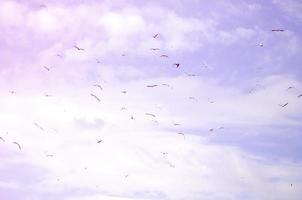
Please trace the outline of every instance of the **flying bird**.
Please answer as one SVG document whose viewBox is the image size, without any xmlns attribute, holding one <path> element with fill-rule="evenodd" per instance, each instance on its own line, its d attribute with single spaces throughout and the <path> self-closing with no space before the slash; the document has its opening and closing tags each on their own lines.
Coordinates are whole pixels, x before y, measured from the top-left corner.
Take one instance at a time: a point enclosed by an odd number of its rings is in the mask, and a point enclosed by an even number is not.
<svg viewBox="0 0 302 200">
<path fill-rule="evenodd" d="M 127 56 L 124 54 L 120 55 L 123 56 Z"/>
<path fill-rule="evenodd" d="M 15 144 L 16 144 L 21 151 L 21 145 L 19 143 L 15 142 L 12 143 Z"/>
<path fill-rule="evenodd" d="M 135 117 L 131 116 L 131 120 L 134 120 L 134 118 Z"/>
<path fill-rule="evenodd" d="M 56 54 L 57 57 L 63 58 L 64 57 L 60 54 Z"/>
<path fill-rule="evenodd" d="M 103 90 L 102 86 L 98 84 L 95 84 L 92 86 L 100 88 L 102 90 Z"/>
<path fill-rule="evenodd" d="M 101 101 L 100 98 L 99 98 L 95 95 L 91 93 L 89 94 L 93 97 L 99 102 Z"/>
<path fill-rule="evenodd" d="M 185 140 L 185 136 L 184 133 L 180 132 L 179 132 L 176 134 L 183 135 L 183 136 Z"/>
<path fill-rule="evenodd" d="M 213 132 L 215 130 L 212 128 L 208 130 L 211 132 Z"/>
<path fill-rule="evenodd" d="M 164 155 L 168 155 L 168 152 L 160 152 Z"/>
<path fill-rule="evenodd" d="M 46 154 L 46 157 L 53 157 L 55 155 L 50 154 Z"/>
<path fill-rule="evenodd" d="M 209 98 L 208 97 L 208 102 L 211 103 L 215 103 L 215 101 L 214 101 Z"/>
<path fill-rule="evenodd" d="M 161 50 L 158 48 L 150 48 L 150 50 L 155 51 Z"/>
<path fill-rule="evenodd" d="M 96 59 L 97 63 L 102 63 L 97 59 Z"/>
<path fill-rule="evenodd" d="M 6 141 L 1 137 L 0 136 L 0 141 L 1 139 L 4 143 Z"/>
<path fill-rule="evenodd" d="M 273 32 L 282 32 L 286 30 L 283 29 L 272 29 Z"/>
<path fill-rule="evenodd" d="M 177 63 L 172 64 L 176 66 L 177 69 L 180 65 L 181 64 Z"/>
<path fill-rule="evenodd" d="M 190 100 L 198 101 L 197 100 L 195 97 L 189 97 Z"/>
<path fill-rule="evenodd" d="M 75 48 L 80 51 L 84 51 L 84 49 L 79 47 L 75 45 L 74 44 L 74 48 Z"/>
<path fill-rule="evenodd" d="M 53 68 L 44 66 L 42 67 L 48 71 L 49 71 Z"/>
<path fill-rule="evenodd" d="M 259 43 L 259 46 L 262 47 L 264 46 L 263 43 Z"/>
<path fill-rule="evenodd" d="M 154 114 L 150 113 L 145 113 L 145 115 L 150 115 L 148 116 L 156 117 Z"/>
<path fill-rule="evenodd" d="M 148 85 L 145 87 L 150 87 L 151 88 L 159 86 L 155 84 L 156 85 Z"/>
<path fill-rule="evenodd" d="M 297 96 L 298 98 L 302 97 L 302 94 L 301 94 Z"/>
<path fill-rule="evenodd" d="M 127 108 L 126 107 L 122 107 L 121 110 L 124 111 L 122 110 L 127 110 Z"/>
<path fill-rule="evenodd" d="M 17 93 L 14 91 L 9 91 L 9 93 L 13 94 Z"/>
<path fill-rule="evenodd" d="M 186 72 L 184 73 L 188 76 L 189 76 L 193 77 L 198 75 L 195 74 L 191 74 Z"/>
<path fill-rule="evenodd" d="M 159 34 L 158 33 L 153 36 L 154 39 L 158 37 Z"/>
<path fill-rule="evenodd" d="M 97 140 L 97 143 L 101 143 L 103 141 L 101 140 Z"/>
<path fill-rule="evenodd" d="M 44 131 L 44 128 L 39 125 L 39 124 L 35 122 L 34 125 L 42 131 Z"/>
<path fill-rule="evenodd" d="M 126 94 L 128 92 L 126 91 L 122 91 L 123 94 Z"/>
<path fill-rule="evenodd" d="M 283 105 L 279 104 L 280 107 L 284 107 L 288 105 L 288 102 L 284 104 Z"/>
<path fill-rule="evenodd" d="M 287 90 L 294 89 L 294 87 L 290 86 L 287 88 Z"/>
<path fill-rule="evenodd" d="M 180 126 L 180 124 L 176 123 L 172 124 L 175 126 Z"/>
<path fill-rule="evenodd" d="M 43 95 L 46 97 L 51 97 L 53 95 L 47 94 Z"/>
<path fill-rule="evenodd" d="M 163 57 L 168 58 L 168 55 L 163 54 L 159 57 Z"/>
</svg>

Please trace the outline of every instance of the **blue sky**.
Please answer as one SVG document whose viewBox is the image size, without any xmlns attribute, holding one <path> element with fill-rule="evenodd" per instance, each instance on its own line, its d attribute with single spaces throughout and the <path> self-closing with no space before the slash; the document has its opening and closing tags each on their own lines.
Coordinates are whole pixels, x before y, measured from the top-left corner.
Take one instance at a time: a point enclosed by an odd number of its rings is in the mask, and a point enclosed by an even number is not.
<svg viewBox="0 0 302 200">
<path fill-rule="evenodd" d="M 159 199 L 171 200 L 270 199 L 302 199 L 301 139 L 302 97 L 301 42 L 302 3 L 298 1 L 204 1 L 200 0 L 134 1 L 119 0 L 111 1 L 73 1 L 69 0 L 45 2 L 35 1 L 5 1 L 0 2 L 0 96 L 0 199 L 124 200 Z M 273 32 L 273 28 L 285 30 Z"/>
</svg>

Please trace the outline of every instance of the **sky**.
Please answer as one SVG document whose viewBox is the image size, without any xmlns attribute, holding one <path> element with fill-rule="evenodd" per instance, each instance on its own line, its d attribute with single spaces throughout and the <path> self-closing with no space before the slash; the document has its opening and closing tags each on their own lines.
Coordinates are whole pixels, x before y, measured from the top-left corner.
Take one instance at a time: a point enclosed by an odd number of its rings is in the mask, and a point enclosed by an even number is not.
<svg viewBox="0 0 302 200">
<path fill-rule="evenodd" d="M 229 200 L 281 200 L 285 199 L 300 200 L 302 196 L 302 95 L 302 28 L 302 4 L 300 0 L 242 1 L 229 0 L 221 1 L 191 0 L 140 1 L 136 0 L 63 0 L 41 1 L 1 0 L 0 5 L 0 194 L 0 199 L 11 200 Z"/>
</svg>

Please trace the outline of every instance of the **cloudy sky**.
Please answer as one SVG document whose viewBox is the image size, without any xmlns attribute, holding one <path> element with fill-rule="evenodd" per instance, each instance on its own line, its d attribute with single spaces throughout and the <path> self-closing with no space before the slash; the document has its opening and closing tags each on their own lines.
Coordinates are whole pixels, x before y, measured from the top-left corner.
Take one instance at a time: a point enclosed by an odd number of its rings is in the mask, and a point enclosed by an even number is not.
<svg viewBox="0 0 302 200">
<path fill-rule="evenodd" d="M 247 1 L 168 0 L 162 1 L 116 0 L 63 0 L 41 1 L 1 0 L 0 5 L 0 194 L 0 199 L 11 200 L 198 200 L 257 200 L 261 199 L 272 200 L 290 199 L 297 200 L 302 198 L 302 90 L 302 28 L 302 2 L 297 0 Z M 285 31 L 271 31 L 278 28 Z"/>
</svg>

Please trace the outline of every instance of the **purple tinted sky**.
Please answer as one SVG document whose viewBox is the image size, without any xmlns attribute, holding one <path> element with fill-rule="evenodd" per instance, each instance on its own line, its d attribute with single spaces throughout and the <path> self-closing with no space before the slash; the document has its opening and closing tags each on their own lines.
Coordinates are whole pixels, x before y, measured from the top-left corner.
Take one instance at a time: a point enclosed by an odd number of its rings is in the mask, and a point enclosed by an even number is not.
<svg viewBox="0 0 302 200">
<path fill-rule="evenodd" d="M 302 43 L 301 39 L 302 5 L 300 1 L 205 1 L 201 0 L 129 1 L 64 0 L 47 2 L 35 1 L 4 1 L 0 2 L 0 157 L 0 199 L 9 199 L 125 200 L 130 199 L 210 199 L 302 199 L 302 193 L 302 139 L 302 97 L 297 98 L 302 93 L 301 64 Z M 284 32 L 272 32 L 271 29 L 284 29 Z M 17 142 L 22 146 L 20 151 L 13 142 Z M 74 45 L 85 49 L 79 52 Z M 154 84 L 159 86 L 152 88 L 145 87 Z M 179 68 L 174 67 L 174 63 L 180 63 Z M 91 94 L 101 99 L 100 103 Z M 153 117 L 145 113 L 151 113 L 157 115 Z M 100 84 L 103 89 L 93 86 Z M 150 48 L 160 48 L 152 52 Z M 159 37 L 152 38 L 157 32 Z M 162 54 L 169 55 L 162 59 Z M 285 107 L 278 106 L 287 103 Z"/>
</svg>

